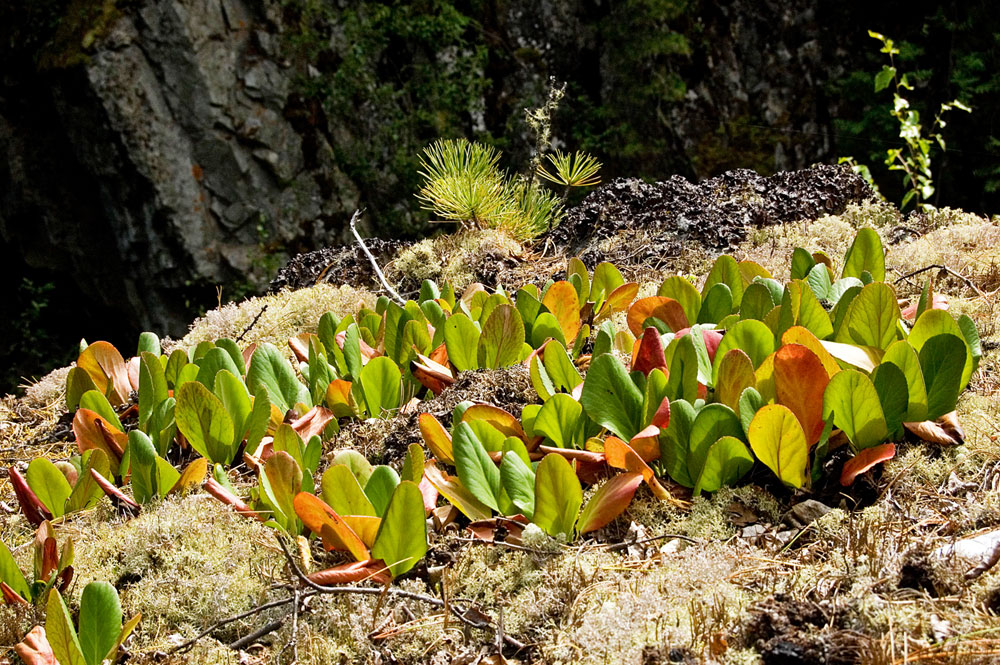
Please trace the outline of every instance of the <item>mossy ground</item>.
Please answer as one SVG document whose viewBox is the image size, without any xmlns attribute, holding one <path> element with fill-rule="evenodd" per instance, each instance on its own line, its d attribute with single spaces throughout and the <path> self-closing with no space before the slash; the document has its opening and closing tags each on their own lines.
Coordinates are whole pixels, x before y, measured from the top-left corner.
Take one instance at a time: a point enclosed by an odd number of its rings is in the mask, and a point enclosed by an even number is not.
<svg viewBox="0 0 1000 665">
<path fill-rule="evenodd" d="M 417 593 L 472 601 L 528 649 L 503 651 L 510 662 L 567 663 L 630 663 L 695 662 L 740 664 L 784 661 L 826 663 L 992 663 L 1000 653 L 1000 567 L 968 580 L 960 562 L 934 556 L 937 547 L 1000 528 L 1000 377 L 995 354 L 1000 236 L 996 222 L 949 211 L 919 220 L 923 227 L 895 232 L 904 222 L 891 208 L 869 207 L 822 219 L 759 230 L 737 250 L 736 257 L 756 260 L 783 279 L 792 246 L 825 251 L 839 262 L 855 227 L 871 224 L 887 239 L 889 274 L 903 274 L 930 264 L 946 265 L 976 286 L 943 274 L 937 288 L 950 298 L 952 310 L 970 313 L 984 336 L 987 351 L 980 370 L 958 405 L 966 445 L 946 448 L 912 441 L 901 442 L 896 459 L 860 479 L 855 490 L 822 496 L 832 510 L 802 529 L 784 519 L 789 506 L 804 498 L 748 484 L 696 500 L 688 512 L 655 501 L 643 487 L 624 516 L 579 545 L 523 549 L 469 544 L 457 530 L 434 535 L 426 563 L 395 585 Z M 76 579 L 67 596 L 73 608 L 86 581 L 103 578 L 118 587 L 126 615 L 142 611 L 141 627 L 127 645 L 133 663 L 290 663 L 294 652 L 303 663 L 496 663 L 496 636 L 446 619 L 440 608 L 410 600 L 341 594 L 309 597 L 296 618 L 287 605 L 226 625 L 181 653 L 170 650 L 221 619 L 289 594 L 290 573 L 270 529 L 236 515 L 200 492 L 147 506 L 139 517 L 124 521 L 105 503 L 58 526 L 58 535 L 76 542 Z M 320 286 L 210 311 L 177 346 L 244 332 L 266 303 L 267 309 L 243 340 L 282 343 L 290 336 L 314 328 L 322 311 L 348 312 L 375 299 L 368 291 Z M 21 398 L 0 401 L 0 456 L 5 467 L 39 456 L 66 457 L 72 440 L 61 403 L 61 373 L 46 378 Z M 424 406 L 444 418 L 460 397 L 527 402 L 525 376 L 508 372 L 463 374 L 461 388 Z M 347 428 L 327 448 L 355 446 L 393 463 L 389 442 L 411 418 L 363 424 Z M 31 535 L 5 478 L 0 481 L 0 534 L 26 569 Z M 461 252 L 475 252 L 468 239 L 427 241 L 393 267 L 416 280 L 421 266 L 447 273 L 450 242 Z M 9 647 L 43 617 L 40 610 L 0 606 L 0 648 Z M 646 294 L 669 272 L 703 276 L 712 256 L 692 253 L 689 261 L 670 265 L 642 287 Z M 225 645 L 276 619 L 283 627 L 238 653 Z M 540 260 L 541 277 L 562 269 L 551 259 Z M 314 548 L 315 567 L 339 560 Z M 903 296 L 915 294 L 920 282 L 897 284 Z M 509 248 L 527 267 L 532 253 Z"/>
</svg>

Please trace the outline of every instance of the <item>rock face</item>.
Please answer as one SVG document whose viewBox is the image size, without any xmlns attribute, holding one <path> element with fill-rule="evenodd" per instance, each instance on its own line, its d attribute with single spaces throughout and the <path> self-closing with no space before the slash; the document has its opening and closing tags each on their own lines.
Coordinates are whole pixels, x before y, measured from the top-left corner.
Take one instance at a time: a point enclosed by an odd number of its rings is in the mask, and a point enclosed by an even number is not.
<svg viewBox="0 0 1000 665">
<path fill-rule="evenodd" d="M 325 213 L 355 205 L 356 197 L 347 186 L 340 196 L 321 196 L 314 176 L 305 168 L 301 136 L 286 115 L 293 73 L 282 66 L 275 26 L 267 5 L 233 0 L 148 0 L 120 17 L 84 66 L 42 74 L 40 85 L 8 80 L 0 111 L 0 189 L 5 192 L 0 209 L 0 237 L 32 266 L 64 265 L 85 293 L 122 313 L 133 325 L 174 333 L 190 318 L 186 301 L 193 285 L 232 284 L 264 271 L 262 247 L 268 243 L 293 244 L 306 234 L 325 241 L 324 230 L 313 226 Z"/>
<path fill-rule="evenodd" d="M 632 123 L 628 150 L 609 138 L 605 175 L 630 174 L 639 163 L 661 177 L 677 171 L 691 178 L 709 176 L 737 163 L 765 169 L 798 168 L 831 157 L 830 124 L 821 85 L 836 74 L 822 63 L 834 61 L 816 0 L 679 4 L 646 18 L 613 3 L 516 1 L 463 10 L 480 13 L 453 21 L 461 28 L 440 47 L 405 21 L 385 43 L 356 43 L 348 30 L 384 30 L 393 12 L 425 12 L 413 2 L 384 5 L 354 0 L 325 4 L 314 55 L 306 59 L 289 45 L 302 38 L 302 4 L 292 0 L 39 0 L 61 10 L 118 5 L 102 30 L 83 30 L 74 40 L 82 55 L 70 65 L 41 67 L 29 56 L 18 63 L 7 57 L 0 85 L 0 250 L 19 258 L 0 268 L 4 281 L 43 267 L 63 295 L 66 315 L 100 311 L 131 337 L 142 328 L 178 335 L 196 308 L 214 305 L 216 284 L 231 296 L 237 284 L 263 284 L 286 255 L 316 249 L 342 237 L 347 218 L 358 205 L 411 218 L 415 206 L 399 155 L 444 132 L 486 132 L 509 141 L 509 155 L 523 158 L 530 142 L 522 123 L 524 106 L 543 93 L 550 75 L 573 82 L 566 104 L 593 104 L 609 111 L 608 126 Z M 480 68 L 443 83 L 479 81 L 459 93 L 431 81 L 426 90 L 441 94 L 436 106 L 409 108 L 419 96 L 399 100 L 401 80 L 392 52 L 419 49 L 425 74 L 473 61 Z M 331 105 L 329 88 L 345 78 L 372 97 Z M 610 129 L 572 125 L 562 136 L 577 143 Z M 443 108 L 466 96 L 469 108 L 450 109 L 463 125 L 438 126 Z M 795 130 L 783 139 L 747 132 L 759 124 Z M 358 73 L 343 64 L 361 48 L 375 49 Z M 687 93 L 661 103 L 683 80 Z M 645 56 L 629 50 L 639 34 Z M 0 8 L 0 24 L 18 13 Z M 416 129 L 396 125 L 413 115 Z M 668 81 L 664 90 L 649 87 L 651 81 Z M 439 15 L 433 29 L 450 27 Z M 43 38 L 39 50 L 53 49 Z"/>
</svg>

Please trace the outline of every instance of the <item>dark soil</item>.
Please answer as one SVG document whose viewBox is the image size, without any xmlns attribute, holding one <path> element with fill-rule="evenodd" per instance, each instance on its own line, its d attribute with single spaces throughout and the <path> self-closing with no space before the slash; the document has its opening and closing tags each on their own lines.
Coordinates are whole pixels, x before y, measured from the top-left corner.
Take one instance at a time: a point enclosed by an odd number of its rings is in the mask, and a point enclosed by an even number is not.
<svg viewBox="0 0 1000 665">
<path fill-rule="evenodd" d="M 779 594 L 751 608 L 751 616 L 744 629 L 743 639 L 747 645 L 757 647 L 765 665 L 849 665 L 859 662 L 865 637 L 842 626 L 844 614 L 840 612 L 828 601 L 820 602 L 793 600 Z"/>
<path fill-rule="evenodd" d="M 378 281 L 370 261 L 357 244 L 351 244 L 313 251 L 295 256 L 280 270 L 267 289 L 270 294 L 286 288 L 293 290 L 309 287 L 324 282 L 339 285 L 344 284 L 361 287 L 369 287 Z M 385 265 L 403 245 L 400 241 L 371 238 L 364 241 L 380 265 Z"/>
<path fill-rule="evenodd" d="M 734 170 L 699 183 L 693 183 L 679 176 L 651 184 L 634 178 L 615 180 L 588 196 L 581 205 L 568 211 L 567 220 L 539 240 L 553 243 L 568 255 L 579 255 L 588 266 L 608 259 L 618 263 L 655 262 L 665 256 L 676 255 L 683 244 L 695 242 L 710 250 L 725 251 L 742 241 L 749 229 L 843 212 L 849 204 L 874 201 L 876 196 L 867 183 L 845 166 L 821 165 L 798 171 L 784 172 L 766 178 L 748 170 Z M 613 249 L 601 249 L 602 241 L 622 235 L 621 242 L 612 242 Z M 630 242 L 630 235 L 642 233 L 636 237 Z"/>
</svg>

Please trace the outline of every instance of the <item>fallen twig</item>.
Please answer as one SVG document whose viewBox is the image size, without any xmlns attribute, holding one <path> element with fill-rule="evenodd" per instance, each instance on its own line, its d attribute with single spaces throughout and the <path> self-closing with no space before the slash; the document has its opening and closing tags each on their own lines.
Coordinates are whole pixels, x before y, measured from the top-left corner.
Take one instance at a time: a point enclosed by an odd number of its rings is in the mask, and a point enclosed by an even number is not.
<svg viewBox="0 0 1000 665">
<path fill-rule="evenodd" d="M 906 274 L 896 279 L 894 283 L 898 283 L 909 278 L 930 270 L 938 269 L 947 273 L 964 282 L 969 287 L 976 292 L 978 296 L 985 297 L 981 290 L 968 278 L 962 275 L 942 264 L 932 264 L 925 267 Z"/>
<path fill-rule="evenodd" d="M 703 544 L 699 540 L 686 536 L 678 534 L 662 534 L 662 535 L 634 541 L 626 541 L 609 545 L 605 545 L 601 546 L 607 551 L 618 551 L 627 548 L 631 546 L 669 539 L 679 539 L 694 544 Z"/>
<path fill-rule="evenodd" d="M 422 602 L 433 606 L 447 609 L 464 624 L 472 628 L 483 630 L 495 630 L 491 624 L 477 621 L 469 618 L 455 607 L 445 601 L 428 595 L 411 592 L 392 587 L 377 588 L 350 586 L 323 586 L 312 582 L 298 566 L 279 535 L 278 542 L 292 571 L 299 580 L 315 592 L 323 594 L 346 593 L 369 595 L 388 595 Z M 508 635 L 504 635 L 504 642 L 519 650 L 525 649 L 526 645 Z"/>
<path fill-rule="evenodd" d="M 350 228 L 355 238 L 363 251 L 368 258 L 379 280 L 383 286 L 398 304 L 405 305 L 405 300 L 391 287 L 387 281 L 374 256 L 367 247 L 356 228 L 356 223 L 362 214 L 362 210 L 356 210 L 352 216 L 350 222 Z"/>
<path fill-rule="evenodd" d="M 193 638 L 171 649 L 167 654 L 173 654 L 188 649 L 201 639 L 209 635 L 218 629 L 228 624 L 254 615 L 269 609 L 282 606 L 294 601 L 296 598 L 296 594 L 282 599 L 265 603 L 242 613 L 225 618 L 217 622 Z M 305 598 L 316 594 L 316 592 L 308 592 L 305 594 L 299 594 L 297 598 Z"/>
<path fill-rule="evenodd" d="M 235 340 L 239 344 L 244 338 L 257 323 L 269 306 L 266 302 L 254 318 L 244 329 Z"/>
</svg>

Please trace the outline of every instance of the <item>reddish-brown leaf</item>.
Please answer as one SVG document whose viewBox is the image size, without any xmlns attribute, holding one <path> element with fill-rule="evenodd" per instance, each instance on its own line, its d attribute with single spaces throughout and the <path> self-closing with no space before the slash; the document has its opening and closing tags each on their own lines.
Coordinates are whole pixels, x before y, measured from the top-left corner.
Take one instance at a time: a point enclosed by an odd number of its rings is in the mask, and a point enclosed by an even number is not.
<svg viewBox="0 0 1000 665">
<path fill-rule="evenodd" d="M 442 343 L 439 347 L 431 351 L 428 357 L 437 364 L 447 367 L 449 366 L 449 359 L 447 351 L 446 344 Z"/>
<path fill-rule="evenodd" d="M 904 427 L 922 440 L 943 445 L 960 445 L 964 443 L 965 435 L 957 417 L 957 413 L 953 411 L 940 417 L 935 421 L 911 422 L 904 423 Z"/>
<path fill-rule="evenodd" d="M 265 522 L 267 518 L 256 512 L 240 498 L 230 492 L 217 481 L 213 478 L 209 477 L 205 482 L 203 486 L 207 493 L 234 509 L 239 514 L 256 520 L 261 522 Z"/>
<path fill-rule="evenodd" d="M 139 504 L 123 493 L 112 483 L 101 475 L 96 469 L 91 468 L 90 473 L 94 480 L 115 506 L 120 512 L 128 514 L 133 517 L 139 514 L 141 509 Z"/>
<path fill-rule="evenodd" d="M 127 444 L 127 436 L 115 427 L 107 424 L 98 413 L 80 407 L 74 416 L 72 426 L 78 450 L 81 454 L 92 449 L 100 449 L 107 455 L 112 464 L 112 468 L 116 468 L 120 465 L 124 448 Z"/>
<path fill-rule="evenodd" d="M 299 435 L 303 442 L 308 443 L 313 436 L 322 436 L 326 427 L 335 417 L 333 411 L 321 406 L 315 406 L 298 419 L 292 421 L 290 425 L 295 432 Z"/>
<path fill-rule="evenodd" d="M 664 349 L 659 332 L 654 327 L 648 327 L 643 330 L 641 339 L 633 357 L 632 370 L 640 372 L 646 377 L 654 369 L 660 369 L 666 375 L 670 375 L 666 363 Z"/>
<path fill-rule="evenodd" d="M 940 309 L 945 310 L 949 309 L 949 301 L 947 297 L 933 292 L 932 302 L 927 309 Z M 916 299 L 913 303 L 901 311 L 901 316 L 905 319 L 911 321 L 915 319 L 919 303 Z"/>
<path fill-rule="evenodd" d="M 886 443 L 864 449 L 844 464 L 840 481 L 842 486 L 850 486 L 857 476 L 864 473 L 876 465 L 893 458 L 896 451 L 894 443 Z"/>
<path fill-rule="evenodd" d="M 498 516 L 488 519 L 471 522 L 466 528 L 472 534 L 475 539 L 490 543 L 496 542 L 496 536 L 498 532 L 502 533 L 504 542 L 519 543 L 524 527 L 530 523 L 523 515 L 519 514 L 511 517 Z"/>
<path fill-rule="evenodd" d="M 36 625 L 25 637 L 21 642 L 15 645 L 14 650 L 18 657 L 27 665 L 59 665 L 50 644 L 47 639 L 44 627 Z"/>
<path fill-rule="evenodd" d="M 633 497 L 636 490 L 643 481 L 643 474 L 636 472 L 616 475 L 599 488 L 583 508 L 578 523 L 578 530 L 581 535 L 601 528 L 615 519 L 627 508 Z"/>
<path fill-rule="evenodd" d="M 811 446 L 818 441 L 824 428 L 822 413 L 824 392 L 830 379 L 826 369 L 818 356 L 811 350 L 805 346 L 797 344 L 785 344 L 774 353 L 774 383 L 779 403 L 789 408 L 799 421 L 805 435 L 807 444 Z"/>
<path fill-rule="evenodd" d="M 562 456 L 568 460 L 604 465 L 606 461 L 604 453 L 575 449 L 559 448 L 539 445 L 532 455 L 533 459 L 535 457 L 541 458 L 545 455 L 554 453 Z"/>
<path fill-rule="evenodd" d="M 446 365 L 438 363 L 431 358 L 417 353 L 416 359 L 411 361 L 411 373 L 423 386 L 429 389 L 436 395 L 440 394 L 444 389 L 454 383 L 455 379 L 450 368 Z"/>
<path fill-rule="evenodd" d="M 672 298 L 660 296 L 652 296 L 637 300 L 628 310 L 627 319 L 628 326 L 634 336 L 639 337 L 643 332 L 643 324 L 648 318 L 653 317 L 662 321 L 673 331 L 677 331 L 687 328 L 690 324 L 681 304 Z"/>
<path fill-rule="evenodd" d="M 366 581 L 373 581 L 383 585 L 387 584 L 391 581 L 391 577 L 388 573 L 388 569 L 381 560 L 367 560 L 351 562 L 309 574 L 307 578 L 313 583 L 322 586 L 333 586 Z"/>
<path fill-rule="evenodd" d="M 36 527 L 40 526 L 44 521 L 52 519 L 52 515 L 30 487 L 24 478 L 14 467 L 9 467 L 9 480 L 22 511 L 29 523 Z"/>
<path fill-rule="evenodd" d="M 2 597 L 5 603 L 12 605 L 29 605 L 28 601 L 10 587 L 4 581 L 0 581 L 0 597 Z"/>
</svg>

